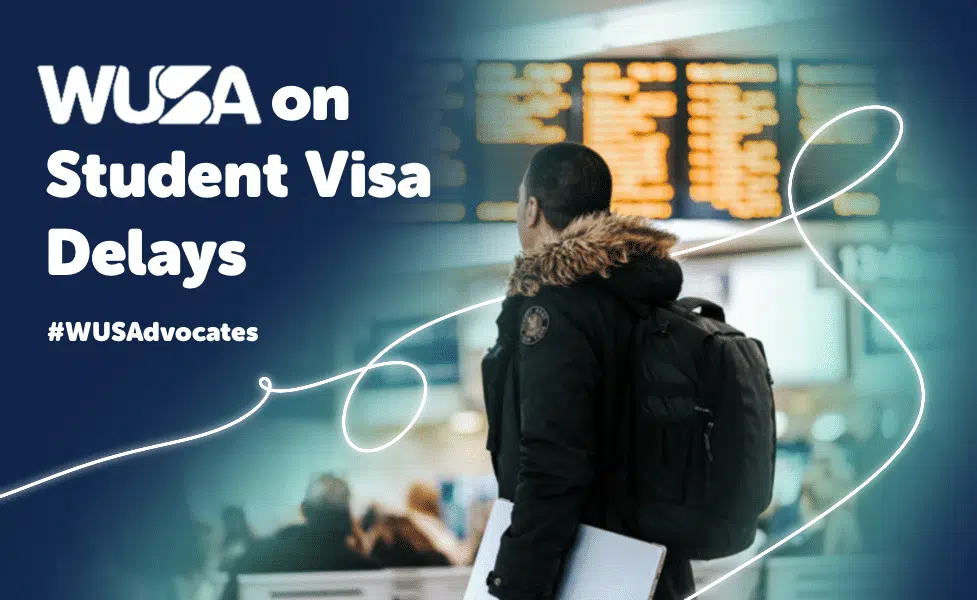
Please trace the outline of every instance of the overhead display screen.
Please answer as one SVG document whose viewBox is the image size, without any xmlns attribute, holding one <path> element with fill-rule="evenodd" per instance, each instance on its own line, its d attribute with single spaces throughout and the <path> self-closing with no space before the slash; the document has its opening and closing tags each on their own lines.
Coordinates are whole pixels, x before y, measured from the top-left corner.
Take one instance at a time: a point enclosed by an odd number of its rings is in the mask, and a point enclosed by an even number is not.
<svg viewBox="0 0 977 600">
<path fill-rule="evenodd" d="M 476 203 L 475 217 L 480 220 L 514 220 L 517 189 L 528 161 L 539 147 L 569 139 L 571 97 L 568 85 L 573 77 L 572 65 L 562 62 L 534 63 L 484 62 L 477 66 L 475 89 L 476 101 L 476 135 L 480 148 L 478 153 L 482 166 L 483 197 Z"/>
<path fill-rule="evenodd" d="M 799 209 L 838 191 L 874 164 L 892 141 L 892 118 L 877 112 L 863 112 L 851 116 L 824 131 L 806 152 L 795 179 L 795 202 Z M 852 108 L 879 103 L 879 70 L 871 66 L 847 63 L 802 63 L 794 63 L 794 99 L 796 106 L 793 152 L 819 128 L 832 118 Z M 877 216 L 880 212 L 886 185 L 891 178 L 891 170 L 884 170 L 858 188 L 835 199 L 830 205 L 811 213 L 811 218 L 826 217 Z"/>
<path fill-rule="evenodd" d="M 776 65 L 771 63 L 692 62 L 686 66 L 688 101 L 688 163 L 689 196 L 693 202 L 706 203 L 716 211 L 722 211 L 735 218 L 746 219 L 779 217 L 783 211 L 779 191 L 779 175 L 781 170 L 776 139 L 776 129 L 780 120 L 776 96 L 778 75 Z"/>
<path fill-rule="evenodd" d="M 621 213 L 663 219 L 672 216 L 672 202 L 676 193 L 673 178 L 674 146 L 678 101 L 676 90 L 677 68 L 673 62 L 590 62 L 582 65 L 582 83 L 583 143 L 597 151 L 608 163 L 613 179 L 612 210 Z"/>
<path fill-rule="evenodd" d="M 470 198 L 479 193 L 472 185 L 471 166 L 467 157 L 474 142 L 470 129 L 468 114 L 471 108 L 467 90 L 472 84 L 472 74 L 461 61 L 431 61 L 420 64 L 411 74 L 405 93 L 412 94 L 416 111 L 412 116 L 415 121 L 411 134 L 423 137 L 414 140 L 423 155 L 423 163 L 430 167 L 432 178 L 432 196 L 429 202 L 399 203 L 390 210 L 390 217 L 399 221 L 425 222 L 446 221 L 461 221 L 465 219 Z"/>
<path fill-rule="evenodd" d="M 776 218 L 786 214 L 786 180 L 790 162 L 801 145 L 823 122 L 851 107 L 880 102 L 879 69 L 864 65 L 779 61 L 775 59 L 722 59 L 678 60 L 641 58 L 535 62 L 495 61 L 445 63 L 439 68 L 440 153 L 432 201 L 451 217 L 439 220 L 501 221 L 514 220 L 518 187 L 529 159 L 541 146 L 562 141 L 582 142 L 598 151 L 608 163 L 614 180 L 612 211 L 658 219 L 697 218 L 740 220 Z M 831 129 L 810 148 L 795 181 L 795 201 L 800 209 L 830 194 L 871 166 L 891 142 L 893 129 L 886 116 L 867 112 Z M 857 189 L 805 217 L 809 218 L 853 218 L 878 216 L 891 175 L 885 169 Z"/>
</svg>

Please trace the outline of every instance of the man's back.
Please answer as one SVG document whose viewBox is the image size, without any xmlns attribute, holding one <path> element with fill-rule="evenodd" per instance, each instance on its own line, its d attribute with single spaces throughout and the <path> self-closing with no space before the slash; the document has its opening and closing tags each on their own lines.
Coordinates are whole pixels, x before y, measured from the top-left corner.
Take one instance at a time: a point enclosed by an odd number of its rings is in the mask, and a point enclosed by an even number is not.
<svg viewBox="0 0 977 600">
<path fill-rule="evenodd" d="M 502 497 L 514 501 L 513 524 L 505 536 L 489 589 L 502 598 L 550 597 L 566 552 L 580 522 L 632 536 L 629 482 L 621 464 L 629 449 L 620 447 L 619 429 L 627 422 L 628 390 L 632 378 L 631 337 L 637 318 L 634 307 L 667 303 L 677 298 L 682 282 L 681 268 L 666 255 L 675 238 L 648 226 L 643 220 L 604 213 L 576 220 L 560 233 L 559 239 L 519 259 L 509 283 L 509 295 L 499 319 L 499 341 L 483 364 L 489 427 L 489 443 Z M 688 561 L 673 553 L 668 556 L 656 599 L 683 598 L 691 593 L 693 582 Z"/>
</svg>

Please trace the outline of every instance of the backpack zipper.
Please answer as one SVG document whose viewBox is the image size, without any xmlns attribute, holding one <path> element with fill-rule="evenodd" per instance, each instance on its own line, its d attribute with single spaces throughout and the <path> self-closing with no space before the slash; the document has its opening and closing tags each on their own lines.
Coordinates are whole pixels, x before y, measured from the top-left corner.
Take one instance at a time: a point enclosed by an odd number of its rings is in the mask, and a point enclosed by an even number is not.
<svg viewBox="0 0 977 600">
<path fill-rule="evenodd" d="M 711 447 L 711 432 L 714 426 L 714 422 L 710 420 L 706 425 L 706 429 L 704 433 L 704 443 L 708 461 L 709 463 L 713 462 L 713 457 Z"/>
<path fill-rule="evenodd" d="M 712 418 L 713 414 L 711 410 L 697 406 L 693 409 L 699 413 L 708 417 L 703 435 L 704 446 L 709 464 L 713 462 L 713 458 L 711 446 L 711 433 L 715 423 Z"/>
</svg>

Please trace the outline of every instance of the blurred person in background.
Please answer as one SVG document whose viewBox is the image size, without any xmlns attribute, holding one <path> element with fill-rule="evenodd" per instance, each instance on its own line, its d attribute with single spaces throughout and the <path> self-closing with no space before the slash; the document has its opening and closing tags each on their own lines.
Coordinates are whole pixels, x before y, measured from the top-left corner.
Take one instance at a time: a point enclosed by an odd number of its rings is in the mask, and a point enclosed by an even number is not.
<svg viewBox="0 0 977 600">
<path fill-rule="evenodd" d="M 440 493 L 434 485 L 424 482 L 417 482 L 410 486 L 407 493 L 407 516 L 415 527 L 424 534 L 436 550 L 446 557 L 452 565 L 462 565 L 467 563 L 471 551 L 455 534 L 448 526 L 441 515 L 440 502 Z"/>
<path fill-rule="evenodd" d="M 218 553 L 219 543 L 213 527 L 201 521 L 197 521 L 195 525 L 197 533 L 198 550 L 194 568 L 179 581 L 180 597 L 185 600 L 213 600 L 218 597 L 223 586 L 216 587 L 215 582 L 211 576 L 217 571 L 219 555 Z"/>
<path fill-rule="evenodd" d="M 223 536 L 220 543 L 219 552 L 221 570 L 230 570 L 235 561 L 245 554 L 255 541 L 256 537 L 247 521 L 243 508 L 238 506 L 230 506 L 223 509 L 222 514 Z"/>
<path fill-rule="evenodd" d="M 269 538 L 254 542 L 246 553 L 236 561 L 230 570 L 231 577 L 223 596 L 224 600 L 233 600 L 237 598 L 237 584 L 236 575 L 243 573 L 263 573 L 366 570 L 380 568 L 377 564 L 357 551 L 359 544 L 356 540 L 351 508 L 351 493 L 346 481 L 331 475 L 324 475 L 316 478 L 309 487 L 300 508 L 305 523 L 285 527 Z"/>
<path fill-rule="evenodd" d="M 883 416 L 888 413 L 894 419 L 896 414 L 890 409 L 886 410 L 882 401 L 878 399 L 857 399 L 854 404 L 854 409 L 849 419 L 850 450 L 851 462 L 855 468 L 857 475 L 864 478 L 873 472 L 886 461 L 897 445 L 897 441 L 884 435 Z M 887 402 L 898 404 L 900 400 L 889 398 Z"/>
<path fill-rule="evenodd" d="M 408 568 L 445 567 L 452 566 L 449 558 L 439 551 L 423 531 L 415 525 L 413 519 L 402 515 L 377 513 L 371 527 L 366 531 L 362 548 L 375 563 L 384 568 Z"/>
<path fill-rule="evenodd" d="M 353 518 L 353 534 L 350 536 L 348 545 L 352 551 L 364 556 L 369 556 L 372 547 L 373 539 L 373 533 L 383 511 L 379 505 L 375 503 L 371 503 L 360 519 Z"/>
<path fill-rule="evenodd" d="M 876 471 L 890 456 L 904 435 L 895 438 L 897 422 L 896 413 L 890 409 L 886 410 L 877 402 L 863 401 L 856 404 L 862 409 L 858 411 L 858 435 L 853 446 L 851 455 L 858 482 L 864 481 Z M 880 486 L 870 485 L 859 493 L 856 513 L 863 536 L 863 543 L 866 551 L 873 553 L 884 552 L 893 549 L 896 545 L 890 537 L 892 530 L 888 514 L 873 508 L 887 504 Z M 884 431 L 884 414 L 889 416 L 891 429 Z M 898 399 L 889 399 L 894 404 L 898 404 Z"/>
<path fill-rule="evenodd" d="M 853 489 L 857 483 L 855 471 L 840 445 L 829 442 L 818 442 L 813 445 L 809 465 L 804 475 L 799 499 L 795 504 L 780 508 L 772 518 L 770 526 L 772 543 L 778 541 L 789 535 L 799 527 L 815 518 L 833 505 Z M 842 505 L 810 528 L 793 538 L 777 551 L 777 555 L 830 555 L 856 553 L 862 550 L 862 538 L 851 501 Z"/>
</svg>

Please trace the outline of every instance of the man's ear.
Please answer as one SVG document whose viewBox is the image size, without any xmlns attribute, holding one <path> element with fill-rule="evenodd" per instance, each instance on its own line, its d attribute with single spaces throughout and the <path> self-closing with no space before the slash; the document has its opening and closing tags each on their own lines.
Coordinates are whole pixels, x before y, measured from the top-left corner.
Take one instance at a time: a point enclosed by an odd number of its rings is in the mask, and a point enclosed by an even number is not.
<svg viewBox="0 0 977 600">
<path fill-rule="evenodd" d="M 535 196 L 531 196 L 527 199 L 526 208 L 526 224 L 530 227 L 535 227 L 539 225 L 542 219 L 542 210 Z"/>
<path fill-rule="evenodd" d="M 303 519 L 307 520 L 308 518 L 307 510 L 307 506 L 306 502 L 303 501 L 300 505 L 300 512 Z"/>
</svg>

